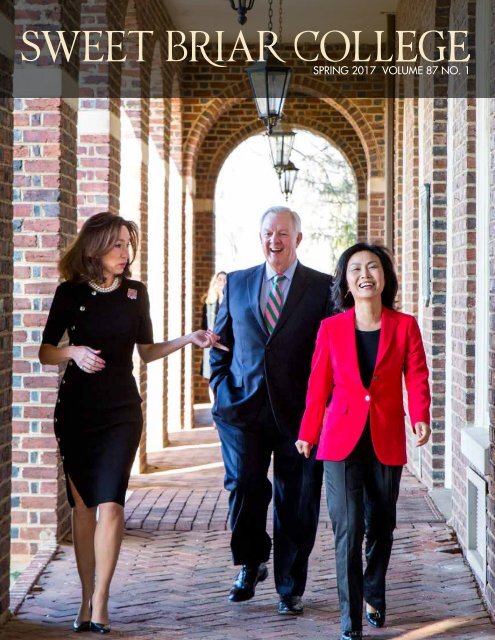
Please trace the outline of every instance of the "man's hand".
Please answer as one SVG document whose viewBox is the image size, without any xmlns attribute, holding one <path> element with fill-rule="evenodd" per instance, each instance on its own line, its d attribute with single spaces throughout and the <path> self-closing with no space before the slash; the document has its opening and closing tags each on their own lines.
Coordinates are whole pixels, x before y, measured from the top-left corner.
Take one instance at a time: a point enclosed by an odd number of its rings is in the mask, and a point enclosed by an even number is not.
<svg viewBox="0 0 495 640">
<path fill-rule="evenodd" d="M 297 440 L 295 444 L 296 447 L 299 453 L 304 455 L 306 457 L 304 458 L 309 458 L 312 449 L 314 445 L 310 443 L 302 440 Z"/>
</svg>

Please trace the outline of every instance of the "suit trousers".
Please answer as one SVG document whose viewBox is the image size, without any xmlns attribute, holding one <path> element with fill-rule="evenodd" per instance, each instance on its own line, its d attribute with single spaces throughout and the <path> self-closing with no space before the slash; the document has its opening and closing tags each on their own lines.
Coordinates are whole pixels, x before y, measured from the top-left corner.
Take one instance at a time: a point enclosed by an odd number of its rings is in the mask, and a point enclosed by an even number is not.
<svg viewBox="0 0 495 640">
<path fill-rule="evenodd" d="M 378 460 L 373 450 L 368 423 L 358 444 L 352 453 L 342 461 L 324 461 L 324 470 L 328 507 L 334 533 L 338 592 L 341 615 L 342 632 L 362 630 L 363 600 L 382 612 L 386 610 L 385 591 L 386 574 L 393 544 L 393 532 L 396 526 L 396 505 L 399 493 L 402 466 L 385 465 Z M 365 535 L 366 568 L 363 575 L 362 546 Z"/>
<path fill-rule="evenodd" d="M 274 574 L 276 589 L 281 596 L 290 595 L 302 596 L 306 584 L 309 556 L 314 544 L 318 523 L 323 470 L 322 463 L 313 456 L 307 460 L 298 454 L 294 444 L 296 438 L 284 435 L 278 430 L 271 409 L 266 408 L 255 429 L 247 430 L 216 420 L 222 447 L 222 453 L 226 472 L 224 486 L 230 493 L 229 499 L 231 535 L 231 547 L 234 564 L 256 565 L 269 559 L 271 548 L 271 539 L 266 530 L 268 506 L 272 498 L 272 485 L 267 476 L 273 452 L 273 540 Z"/>
</svg>

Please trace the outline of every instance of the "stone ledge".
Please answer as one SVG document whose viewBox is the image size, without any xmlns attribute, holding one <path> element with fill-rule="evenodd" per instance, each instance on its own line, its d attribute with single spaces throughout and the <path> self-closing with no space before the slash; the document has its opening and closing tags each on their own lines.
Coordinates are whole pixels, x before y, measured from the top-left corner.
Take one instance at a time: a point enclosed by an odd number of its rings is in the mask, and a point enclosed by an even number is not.
<svg viewBox="0 0 495 640">
<path fill-rule="evenodd" d="M 476 427 L 469 427 L 461 431 L 461 453 L 468 459 L 470 466 L 474 467 L 479 473 L 485 476 L 489 473 L 489 457 L 490 449 L 489 432 L 487 429 Z"/>
<path fill-rule="evenodd" d="M 12 614 L 16 614 L 27 596 L 34 586 L 45 569 L 56 553 L 58 548 L 58 544 L 54 542 L 50 542 L 42 547 L 33 557 L 29 564 L 16 581 L 10 590 L 10 604 L 9 608 Z"/>
</svg>

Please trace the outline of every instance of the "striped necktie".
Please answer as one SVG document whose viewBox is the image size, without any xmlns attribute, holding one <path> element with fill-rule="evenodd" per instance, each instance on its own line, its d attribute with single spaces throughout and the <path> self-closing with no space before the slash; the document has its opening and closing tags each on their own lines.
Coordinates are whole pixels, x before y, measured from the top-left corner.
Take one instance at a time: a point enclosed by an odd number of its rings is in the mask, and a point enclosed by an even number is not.
<svg viewBox="0 0 495 640">
<path fill-rule="evenodd" d="M 280 315 L 282 308 L 282 297 L 279 285 L 280 282 L 285 279 L 285 274 L 277 274 L 273 279 L 273 285 L 268 297 L 268 299 L 264 315 L 265 323 L 270 334 L 272 334 L 273 330 L 274 330 Z"/>
</svg>

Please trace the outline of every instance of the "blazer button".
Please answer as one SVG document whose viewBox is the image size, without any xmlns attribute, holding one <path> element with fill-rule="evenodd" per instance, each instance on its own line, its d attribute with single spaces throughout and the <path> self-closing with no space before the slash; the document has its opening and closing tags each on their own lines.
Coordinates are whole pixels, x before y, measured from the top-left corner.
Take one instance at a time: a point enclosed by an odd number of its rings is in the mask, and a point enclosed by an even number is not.
<svg viewBox="0 0 495 640">
<path fill-rule="evenodd" d="M 368 395 L 365 396 L 365 401 L 369 402 L 370 400 L 370 396 Z"/>
<path fill-rule="evenodd" d="M 80 309 L 81 312 L 84 312 L 85 311 L 85 307 L 83 306 L 81 306 Z"/>
</svg>

